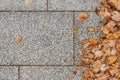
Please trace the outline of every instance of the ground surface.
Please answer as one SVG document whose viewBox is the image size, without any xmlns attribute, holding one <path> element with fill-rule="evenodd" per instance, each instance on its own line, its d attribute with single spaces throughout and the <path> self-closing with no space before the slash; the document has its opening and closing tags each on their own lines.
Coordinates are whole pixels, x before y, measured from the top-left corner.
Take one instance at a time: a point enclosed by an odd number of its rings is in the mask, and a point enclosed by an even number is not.
<svg viewBox="0 0 120 80">
<path fill-rule="evenodd" d="M 78 78 L 81 74 L 83 68 L 81 67 L 76 75 L 73 74 L 73 66 L 78 65 L 79 49 L 79 38 L 83 36 L 87 38 L 87 37 L 92 35 L 96 36 L 98 34 L 94 32 L 94 33 L 87 31 L 87 27 L 92 26 L 99 26 L 99 16 L 95 14 L 94 10 L 96 6 L 98 6 L 100 0 L 31 0 L 31 2 L 30 6 L 26 6 L 25 1 L 23 0 L 0 0 L 0 80 L 69 80 L 68 76 L 72 75 L 72 80 L 78 80 Z M 87 12 L 88 16 L 86 20 L 81 23 L 77 20 L 77 14 L 82 11 L 83 11 Z M 14 38 L 17 34 L 22 36 L 22 40 L 19 44 L 15 43 Z M 73 36 L 72 25 L 77 25 L 78 27 L 78 32 L 75 36 L 74 34 Z"/>
</svg>

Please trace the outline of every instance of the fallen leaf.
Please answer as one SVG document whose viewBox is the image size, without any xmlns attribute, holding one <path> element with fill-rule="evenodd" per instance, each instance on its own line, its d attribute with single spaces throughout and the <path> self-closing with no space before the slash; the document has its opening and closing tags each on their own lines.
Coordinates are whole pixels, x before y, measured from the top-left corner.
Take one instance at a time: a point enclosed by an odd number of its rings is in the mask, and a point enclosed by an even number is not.
<svg viewBox="0 0 120 80">
<path fill-rule="evenodd" d="M 101 57 L 103 54 L 103 52 L 101 51 L 95 51 L 95 56 L 97 57 Z"/>
<path fill-rule="evenodd" d="M 84 44 L 84 49 L 88 47 L 90 44 L 89 42 L 88 42 Z"/>
<path fill-rule="evenodd" d="M 84 12 L 80 12 L 78 15 L 78 19 L 81 23 L 83 21 L 87 18 L 87 14 Z"/>
<path fill-rule="evenodd" d="M 88 29 L 89 31 L 94 32 L 95 28 L 94 30 L 94 26 L 89 26 Z"/>
<path fill-rule="evenodd" d="M 120 10 L 120 3 L 115 3 L 115 6 L 117 10 Z"/>
<path fill-rule="evenodd" d="M 18 35 L 17 36 L 16 35 L 14 39 L 16 43 L 20 43 L 22 40 L 22 36 Z"/>
<path fill-rule="evenodd" d="M 91 46 L 95 46 L 97 44 L 97 40 L 91 37 L 88 38 L 90 39 L 88 39 Z"/>
<path fill-rule="evenodd" d="M 108 33 L 106 37 L 108 39 L 113 39 L 114 37 L 112 33 Z"/>
<path fill-rule="evenodd" d="M 114 12 L 113 13 L 113 14 L 111 18 L 115 21 L 120 21 L 120 13 L 116 11 Z"/>
<path fill-rule="evenodd" d="M 120 30 L 114 33 L 113 34 L 114 38 L 119 38 L 120 36 Z"/>
<path fill-rule="evenodd" d="M 117 56 L 111 56 L 106 59 L 108 59 L 108 63 L 111 64 L 115 62 L 117 60 Z"/>
</svg>

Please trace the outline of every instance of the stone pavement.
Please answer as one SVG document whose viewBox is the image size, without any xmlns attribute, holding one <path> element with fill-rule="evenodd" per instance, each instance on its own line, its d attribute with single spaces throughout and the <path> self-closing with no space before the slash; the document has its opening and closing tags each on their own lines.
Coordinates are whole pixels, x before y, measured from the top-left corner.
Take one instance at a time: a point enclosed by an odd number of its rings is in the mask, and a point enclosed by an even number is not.
<svg viewBox="0 0 120 80">
<path fill-rule="evenodd" d="M 83 68 L 81 66 L 76 75 L 74 74 L 74 70 L 73 66 L 78 65 L 79 49 L 79 38 L 83 36 L 87 38 L 88 37 L 94 35 L 96 37 L 97 33 L 88 32 L 86 27 L 93 26 L 99 26 L 99 16 L 95 14 L 94 10 L 96 6 L 98 6 L 100 0 L 31 0 L 31 5 L 27 6 L 26 7 L 25 0 L 0 0 L 0 80 L 78 80 L 79 76 L 81 76 Z M 83 11 L 87 12 L 88 16 L 86 20 L 81 23 L 77 20 L 77 14 L 82 11 Z M 22 40 L 19 44 L 15 43 L 14 38 L 18 35 L 22 36 Z M 73 36 L 72 25 L 77 25 L 78 27 L 78 32 L 75 36 L 74 34 Z M 68 79 L 71 75 L 72 79 Z"/>
</svg>

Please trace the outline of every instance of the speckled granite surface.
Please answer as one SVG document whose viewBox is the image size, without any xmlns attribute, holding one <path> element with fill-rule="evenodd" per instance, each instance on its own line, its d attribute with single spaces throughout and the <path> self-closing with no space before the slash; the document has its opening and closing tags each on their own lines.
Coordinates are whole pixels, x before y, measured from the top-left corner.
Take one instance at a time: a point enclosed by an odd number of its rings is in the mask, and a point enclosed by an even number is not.
<svg viewBox="0 0 120 80">
<path fill-rule="evenodd" d="M 94 13 L 94 7 L 98 6 L 98 4 L 100 0 L 31 0 L 31 5 L 27 6 L 26 7 L 25 0 L 0 0 L 0 80 L 78 80 L 78 79 L 82 74 L 83 67 L 78 68 L 76 75 L 73 67 L 78 64 L 77 60 L 79 56 L 79 39 L 82 35 L 83 36 L 87 37 L 92 35 L 97 36 L 97 33 L 92 33 L 87 31 L 87 27 L 90 26 L 96 26 L 96 27 L 100 25 L 98 21 L 100 17 Z M 88 15 L 88 17 L 84 22 L 80 23 L 78 21 L 76 17 L 79 12 L 80 11 L 86 11 Z M 22 40 L 19 44 L 15 43 L 14 39 L 16 35 L 20 35 L 22 38 Z M 78 26 L 78 32 L 75 36 L 74 34 L 73 36 L 72 27 L 73 24 Z"/>
</svg>

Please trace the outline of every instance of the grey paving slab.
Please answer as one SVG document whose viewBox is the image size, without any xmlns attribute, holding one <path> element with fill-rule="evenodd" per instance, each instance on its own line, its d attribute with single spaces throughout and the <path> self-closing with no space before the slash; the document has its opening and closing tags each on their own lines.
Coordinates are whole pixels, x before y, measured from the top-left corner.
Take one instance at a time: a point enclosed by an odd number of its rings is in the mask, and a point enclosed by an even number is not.
<svg viewBox="0 0 120 80">
<path fill-rule="evenodd" d="M 92 37 L 96 38 L 98 36 L 99 32 L 95 31 L 96 32 L 92 32 L 88 31 L 88 27 L 90 26 L 94 26 L 94 27 L 96 31 L 98 26 L 99 28 L 101 24 L 100 23 L 100 18 L 101 20 L 100 16 L 95 14 L 95 12 L 87 12 L 88 18 L 87 16 L 87 20 L 86 18 L 83 22 L 79 22 L 77 18 L 77 17 L 79 13 L 80 12 L 76 12 L 75 14 L 74 21 L 76 26 L 77 24 L 78 30 L 78 32 L 75 36 L 75 45 L 74 43 L 75 47 L 75 60 L 76 58 L 75 63 L 78 64 L 78 60 L 80 56 L 79 54 L 80 46 L 81 42 L 80 44 L 80 38 L 82 37 L 87 38 Z"/>
<path fill-rule="evenodd" d="M 18 80 L 18 67 L 11 66 L 7 67 L 9 66 L 0 66 L 0 80 Z"/>
<path fill-rule="evenodd" d="M 2 12 L 4 13 L 0 13 L 0 65 L 12 64 L 19 65 L 72 65 L 73 61 L 73 40 L 72 31 L 73 17 L 72 13 L 68 12 L 54 12 L 56 13 L 48 12 L 47 13 L 45 12 L 37 13 L 33 12 L 29 13 L 23 12 L 10 13 Z M 14 37 L 18 35 L 22 36 L 22 40 L 19 44 L 15 43 L 14 38 Z"/>
<path fill-rule="evenodd" d="M 0 10 L 14 10 L 12 11 L 17 10 L 47 10 L 47 0 L 30 0 L 30 4 L 28 7 L 25 3 L 25 0 L 0 0 Z"/>
<path fill-rule="evenodd" d="M 48 66 L 36 67 L 30 66 L 32 67 L 21 67 L 20 71 L 21 75 L 20 73 L 21 77 L 20 75 L 20 80 L 78 80 L 78 79 L 81 75 L 83 68 L 79 68 L 79 69 L 76 75 L 74 74 L 73 73 L 74 69 L 73 71 L 73 67 L 68 66 L 70 67 L 63 66 Z M 70 76 L 72 77 L 67 77 Z"/>
<path fill-rule="evenodd" d="M 62 10 L 77 10 L 82 11 L 80 10 L 85 11 L 94 11 L 95 7 L 98 6 L 98 5 L 100 1 L 101 0 L 48 0 L 48 10 L 59 10 L 57 11 Z"/>
</svg>

